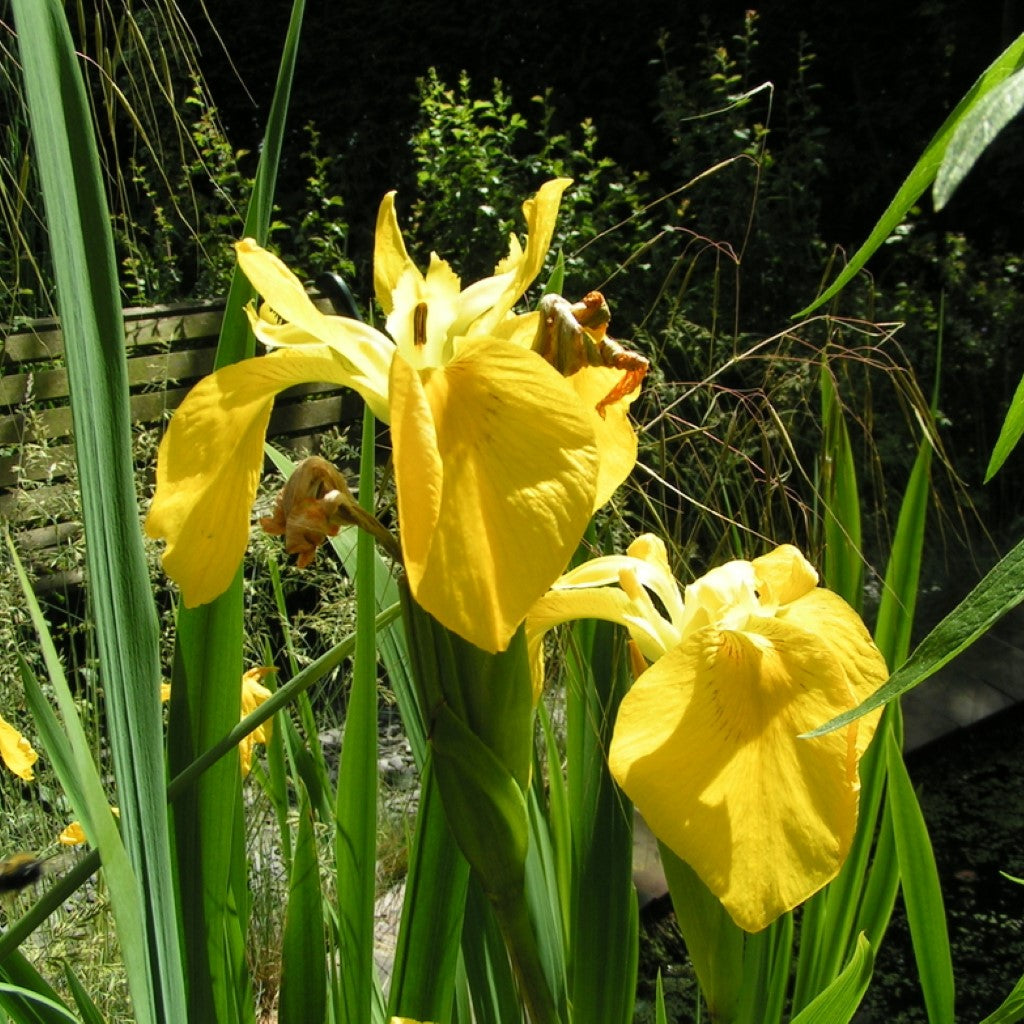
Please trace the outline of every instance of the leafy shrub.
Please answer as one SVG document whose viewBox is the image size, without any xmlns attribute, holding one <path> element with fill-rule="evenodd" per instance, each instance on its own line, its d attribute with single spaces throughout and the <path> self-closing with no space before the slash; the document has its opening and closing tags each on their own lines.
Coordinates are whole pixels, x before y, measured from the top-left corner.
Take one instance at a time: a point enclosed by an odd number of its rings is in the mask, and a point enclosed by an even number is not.
<svg viewBox="0 0 1024 1024">
<path fill-rule="evenodd" d="M 522 233 L 521 203 L 546 179 L 568 175 L 575 183 L 565 196 L 552 252 L 562 251 L 566 261 L 567 293 L 573 297 L 600 286 L 617 275 L 636 253 L 642 253 L 652 227 L 644 206 L 643 175 L 629 173 L 600 153 L 597 132 L 592 122 L 584 121 L 575 134 L 556 133 L 552 127 L 555 110 L 551 92 L 534 98 L 533 118 L 516 111 L 501 82 L 495 79 L 488 97 L 474 98 L 471 79 L 464 72 L 455 88 L 448 87 L 433 68 L 419 83 L 420 117 L 410 141 L 416 180 L 416 197 L 404 222 L 418 262 L 425 266 L 431 250 L 449 259 L 467 282 L 491 274 L 497 258 L 506 254 L 509 233 Z M 620 298 L 630 291 L 617 281 L 609 296 L 617 324 L 629 321 Z M 633 283 L 646 266 L 642 259 L 628 279 Z"/>
</svg>

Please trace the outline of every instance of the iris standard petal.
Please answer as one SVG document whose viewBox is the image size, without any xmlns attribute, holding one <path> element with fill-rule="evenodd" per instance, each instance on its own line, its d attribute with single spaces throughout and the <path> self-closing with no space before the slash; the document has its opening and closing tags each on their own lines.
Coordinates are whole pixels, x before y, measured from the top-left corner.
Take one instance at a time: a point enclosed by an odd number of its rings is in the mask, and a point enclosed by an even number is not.
<svg viewBox="0 0 1024 1024">
<path fill-rule="evenodd" d="M 848 770 L 851 761 L 849 734 L 842 730 L 807 742 L 797 738 L 811 727 L 852 706 L 842 667 L 832 652 L 815 637 L 778 620 L 761 619 L 755 632 L 725 632 L 710 628 L 700 630 L 652 666 L 635 684 L 620 706 L 609 757 L 611 771 L 660 839 L 693 867 L 743 929 L 756 933 L 834 878 L 850 846 L 857 818 L 857 787 Z"/>
<path fill-rule="evenodd" d="M 148 536 L 168 542 L 162 560 L 166 572 L 179 585 L 186 608 L 210 602 L 228 588 L 243 557 L 249 534 L 249 520 L 264 456 L 263 444 L 275 394 L 295 384 L 315 380 L 350 385 L 349 367 L 328 346 L 308 346 L 276 352 L 227 366 L 198 382 L 174 415 L 161 443 L 157 465 L 157 489 L 145 524 Z"/>
<path fill-rule="evenodd" d="M 777 547 L 766 555 L 753 559 L 752 564 L 758 580 L 758 590 L 762 603 L 768 605 L 784 605 L 797 600 L 817 587 L 819 577 L 812 565 L 794 545 L 783 544 Z"/>
<path fill-rule="evenodd" d="M 395 192 L 391 191 L 385 195 L 380 205 L 376 224 L 373 263 L 375 296 L 385 315 L 389 315 L 393 307 L 392 294 L 403 274 L 409 268 L 417 270 L 406 249 L 395 211 Z"/>
<path fill-rule="evenodd" d="M 442 623 L 486 651 L 503 650 L 533 604 L 563 570 L 580 539 L 591 514 L 598 458 L 591 427 L 566 381 L 535 354 L 492 338 L 473 340 L 445 367 L 418 374 L 397 356 L 391 374 L 392 429 L 402 545 L 411 588 L 416 600 Z"/>
<path fill-rule="evenodd" d="M 234 245 L 239 266 L 249 281 L 264 300 L 281 319 L 314 335 L 321 320 L 326 316 L 316 308 L 302 283 L 295 275 L 278 257 L 261 247 L 252 238 L 246 238 Z"/>
<path fill-rule="evenodd" d="M 498 266 L 495 276 L 509 275 L 504 288 L 491 307 L 472 325 L 471 334 L 485 334 L 503 320 L 540 272 L 552 241 L 562 194 L 571 183 L 571 178 L 558 178 L 544 183 L 533 198 L 525 201 L 522 207 L 528 230 L 526 249 L 520 254 L 516 253 L 514 245 L 509 257 Z"/>
<path fill-rule="evenodd" d="M 432 254 L 429 268 L 425 278 L 411 263 L 391 292 L 392 309 L 387 317 L 386 329 L 407 362 L 419 369 L 441 365 L 451 357 L 451 325 L 458 315 L 460 299 L 460 281 L 447 262 Z"/>
<path fill-rule="evenodd" d="M 0 757 L 11 772 L 25 781 L 31 781 L 34 777 L 33 766 L 38 759 L 38 755 L 28 740 L 0 715 Z"/>
</svg>

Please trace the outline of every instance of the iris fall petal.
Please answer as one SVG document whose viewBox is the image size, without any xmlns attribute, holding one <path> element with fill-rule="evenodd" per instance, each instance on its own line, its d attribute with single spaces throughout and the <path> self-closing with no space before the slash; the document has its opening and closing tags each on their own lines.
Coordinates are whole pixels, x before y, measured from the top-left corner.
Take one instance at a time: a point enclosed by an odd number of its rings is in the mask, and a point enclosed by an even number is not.
<svg viewBox="0 0 1024 1024">
<path fill-rule="evenodd" d="M 590 426 L 565 380 L 534 354 L 488 337 L 469 342 L 448 365 L 421 375 L 396 357 L 391 378 L 392 423 L 400 528 L 410 586 L 419 603 L 445 625 L 486 651 L 502 650 L 529 609 L 567 563 L 591 515 L 598 458 Z"/>
<path fill-rule="evenodd" d="M 157 466 L 157 489 L 146 522 L 147 535 L 168 541 L 163 557 L 164 570 L 179 584 L 187 608 L 208 602 L 227 589 L 243 557 L 249 534 L 249 519 L 264 458 L 263 444 L 275 394 L 294 384 L 314 380 L 348 383 L 348 369 L 328 346 L 304 346 L 250 359 L 222 368 L 196 385 L 176 412 L 161 443 Z"/>
</svg>

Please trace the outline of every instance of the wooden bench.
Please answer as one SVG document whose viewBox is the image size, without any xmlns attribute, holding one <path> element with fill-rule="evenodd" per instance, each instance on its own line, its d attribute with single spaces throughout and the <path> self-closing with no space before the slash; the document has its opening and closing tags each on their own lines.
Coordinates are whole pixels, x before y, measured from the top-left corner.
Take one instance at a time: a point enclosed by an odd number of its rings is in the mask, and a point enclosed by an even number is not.
<svg viewBox="0 0 1024 1024">
<path fill-rule="evenodd" d="M 81 532 L 75 483 L 68 381 L 63 359 L 63 340 L 58 320 L 37 320 L 4 333 L 0 355 L 0 518 L 10 524 L 22 554 L 35 574 L 39 592 L 80 580 L 81 572 L 61 565 L 60 551 Z M 224 308 L 222 300 L 124 310 L 132 422 L 142 428 L 160 428 L 197 380 L 211 371 Z M 331 427 L 348 424 L 361 417 L 361 402 L 352 391 L 332 385 L 305 385 L 282 392 L 275 404 L 268 433 L 281 445 L 294 451 L 316 451 L 316 438 Z M 153 465 L 140 465 L 140 471 L 152 478 Z M 323 310 L 331 311 L 326 299 L 314 297 Z"/>
</svg>

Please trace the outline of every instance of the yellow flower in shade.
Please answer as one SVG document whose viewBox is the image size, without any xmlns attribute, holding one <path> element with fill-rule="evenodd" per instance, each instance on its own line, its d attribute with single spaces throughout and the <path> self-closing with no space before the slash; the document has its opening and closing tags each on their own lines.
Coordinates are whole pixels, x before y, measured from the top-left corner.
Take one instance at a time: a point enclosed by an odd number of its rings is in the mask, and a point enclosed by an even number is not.
<svg viewBox="0 0 1024 1024">
<path fill-rule="evenodd" d="M 262 685 L 260 680 L 270 673 L 276 672 L 276 668 L 263 666 L 246 671 L 242 676 L 241 714 L 243 718 L 255 710 L 271 696 L 271 691 Z M 239 745 L 242 776 L 247 776 L 251 769 L 253 747 L 256 743 L 267 744 L 272 736 L 272 717 L 245 736 Z"/>
<path fill-rule="evenodd" d="M 0 715 L 0 756 L 10 771 L 25 781 L 31 781 L 34 777 L 33 766 L 38 759 L 38 755 L 28 740 Z"/>
<path fill-rule="evenodd" d="M 60 833 L 58 840 L 60 844 L 69 846 L 85 844 L 86 840 L 84 829 L 79 821 L 73 821 Z"/>
<path fill-rule="evenodd" d="M 58 841 L 61 845 L 70 846 L 80 845 L 87 842 L 87 837 L 83 827 L 80 822 L 76 820 L 68 824 L 58 836 Z M 115 806 L 111 806 L 110 811 L 115 818 L 119 818 L 119 808 Z"/>
<path fill-rule="evenodd" d="M 236 246 L 240 267 L 265 301 L 261 309 L 248 309 L 253 332 L 272 352 L 219 370 L 196 386 L 176 413 L 160 446 L 155 497 L 146 524 L 149 535 L 167 540 L 163 563 L 189 607 L 211 601 L 228 587 L 243 557 L 263 453 L 263 443 L 274 395 L 293 384 L 323 380 L 353 387 L 391 429 L 403 560 L 414 599 L 444 625 L 487 651 L 503 650 L 526 613 L 567 564 L 593 511 L 607 500 L 635 463 L 636 439 L 625 415 L 632 393 L 597 409 L 624 375 L 606 366 L 584 366 L 569 380 L 531 348 L 538 320 L 510 312 L 542 268 L 567 178 L 547 182 L 523 207 L 528 229 L 525 249 L 515 236 L 493 276 L 463 288 L 448 263 L 433 255 L 424 275 L 408 257 L 390 194 L 382 202 L 375 230 L 374 283 L 387 334 L 348 318 L 321 314 L 286 265 L 248 238 Z"/>
<path fill-rule="evenodd" d="M 240 718 L 244 718 L 264 703 L 271 695 L 271 691 L 262 685 L 260 680 L 269 674 L 277 671 L 275 667 L 261 666 L 246 671 L 242 676 Z M 272 718 L 255 728 L 240 741 L 239 748 L 242 776 L 246 777 L 251 769 L 253 748 L 256 743 L 267 744 L 272 734 Z M 169 701 L 171 694 L 170 684 L 161 682 L 160 692 L 161 702 Z"/>
<path fill-rule="evenodd" d="M 756 933 L 835 878 L 849 851 L 857 821 L 859 793 L 858 762 L 875 732 L 879 711 L 842 729 L 810 740 L 800 736 L 860 703 L 887 679 L 888 669 L 858 615 L 838 595 L 817 586 L 817 574 L 796 548 L 786 545 L 752 561 L 734 561 L 714 569 L 680 593 L 659 538 L 645 534 L 631 545 L 627 555 L 598 558 L 563 576 L 531 612 L 526 625 L 536 656 L 544 630 L 569 619 L 600 618 L 624 624 L 645 658 L 652 660 L 621 703 L 609 754 L 610 770 L 658 838 L 694 869 L 742 929 Z"/>
</svg>

